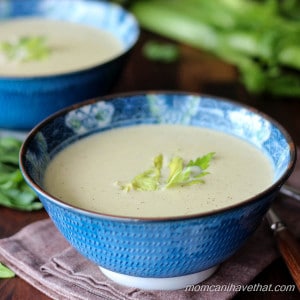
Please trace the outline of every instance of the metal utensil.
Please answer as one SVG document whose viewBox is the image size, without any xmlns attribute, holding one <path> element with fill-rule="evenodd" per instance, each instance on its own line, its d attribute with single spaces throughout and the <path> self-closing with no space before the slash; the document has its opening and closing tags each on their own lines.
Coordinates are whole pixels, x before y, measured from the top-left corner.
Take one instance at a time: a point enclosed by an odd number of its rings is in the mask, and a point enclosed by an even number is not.
<svg viewBox="0 0 300 300">
<path fill-rule="evenodd" d="M 274 211 L 271 207 L 267 212 L 266 217 L 275 236 L 278 248 L 292 276 L 299 291 L 300 291 L 300 245 L 296 239 L 296 238 L 289 230 L 283 222 Z"/>
<path fill-rule="evenodd" d="M 285 184 L 281 187 L 280 192 L 281 193 L 285 195 L 293 198 L 299 201 L 300 201 L 300 191 L 298 189 L 286 184 Z"/>
</svg>

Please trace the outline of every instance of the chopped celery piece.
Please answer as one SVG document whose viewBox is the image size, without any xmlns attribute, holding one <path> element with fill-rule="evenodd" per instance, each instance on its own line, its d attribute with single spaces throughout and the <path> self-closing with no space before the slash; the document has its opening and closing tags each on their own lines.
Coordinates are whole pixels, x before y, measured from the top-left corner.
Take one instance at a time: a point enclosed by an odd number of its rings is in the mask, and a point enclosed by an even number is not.
<svg viewBox="0 0 300 300">
<path fill-rule="evenodd" d="M 0 262 L 0 278 L 11 278 L 15 276 L 15 273 L 7 267 Z"/>
<path fill-rule="evenodd" d="M 46 58 L 50 55 L 51 51 L 46 42 L 46 38 L 43 36 L 33 36 L 31 37 L 27 36 L 23 36 L 14 40 L 8 41 L 4 41 L 0 43 L 0 50 L 7 60 L 15 62 L 22 62 L 37 61 L 42 60 Z"/>
</svg>

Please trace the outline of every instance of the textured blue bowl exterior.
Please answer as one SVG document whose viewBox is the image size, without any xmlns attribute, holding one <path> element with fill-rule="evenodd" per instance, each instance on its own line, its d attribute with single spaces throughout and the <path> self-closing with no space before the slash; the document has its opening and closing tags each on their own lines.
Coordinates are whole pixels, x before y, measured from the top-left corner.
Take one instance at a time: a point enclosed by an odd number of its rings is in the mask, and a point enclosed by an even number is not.
<svg viewBox="0 0 300 300">
<path fill-rule="evenodd" d="M 29 129 L 51 114 L 63 108 L 75 103 L 98 96 L 103 95 L 109 91 L 118 78 L 130 51 L 138 39 L 139 33 L 139 28 L 135 19 L 120 7 L 106 2 L 87 0 L 9 0 L 0 2 L 0 21 L 10 19 L 21 17 L 28 17 L 33 16 L 75 22 L 93 26 L 108 31 L 121 40 L 124 45 L 124 53 L 120 56 L 106 63 L 85 70 L 62 74 L 49 76 L 33 77 L 0 77 L 0 127 L 6 128 L 23 129 Z"/>
<path fill-rule="evenodd" d="M 124 274 L 141 277 L 172 277 L 195 273 L 219 264 L 235 253 L 248 236 L 253 233 L 268 208 L 274 195 L 270 195 L 253 204 L 241 208 L 210 216 L 182 220 L 147 222 L 138 222 L 118 221 L 89 216 L 61 206 L 42 198 L 45 207 L 55 224 L 66 238 L 81 254 L 102 267 Z"/>
<path fill-rule="evenodd" d="M 295 161 L 295 148 L 289 137 L 281 127 L 269 119 L 251 109 L 232 102 L 211 97 L 181 93 L 142 93 L 115 96 L 107 101 L 100 100 L 79 105 L 53 116 L 36 128 L 26 140 L 21 151 L 21 168 L 26 180 L 36 191 L 53 221 L 64 236 L 81 254 L 97 264 L 110 270 L 128 275 L 144 277 L 171 277 L 195 273 L 221 263 L 239 249 L 245 240 L 254 232 L 281 186 L 291 172 Z M 206 127 L 228 133 L 247 140 L 265 153 L 273 163 L 275 171 L 274 184 L 259 196 L 242 204 L 207 214 L 165 219 L 135 219 L 99 214 L 72 207 L 48 195 L 43 189 L 43 174 L 50 160 L 56 153 L 75 141 L 85 136 L 118 127 L 133 126 L 140 124 L 161 124 L 159 123 L 178 124 Z"/>
</svg>

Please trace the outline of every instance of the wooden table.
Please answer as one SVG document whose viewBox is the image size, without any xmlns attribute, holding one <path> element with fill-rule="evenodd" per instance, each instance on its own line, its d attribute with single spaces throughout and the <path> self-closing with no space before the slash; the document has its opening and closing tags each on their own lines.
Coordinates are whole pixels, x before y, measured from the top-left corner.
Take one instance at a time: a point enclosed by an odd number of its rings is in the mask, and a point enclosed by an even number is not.
<svg viewBox="0 0 300 300">
<path fill-rule="evenodd" d="M 142 90 L 176 90 L 205 93 L 230 98 L 257 108 L 274 118 L 286 128 L 295 140 L 296 144 L 300 146 L 300 123 L 299 119 L 300 109 L 300 99 L 276 99 L 269 96 L 260 97 L 248 94 L 238 81 L 236 69 L 210 55 L 180 44 L 181 56 L 179 61 L 169 64 L 148 61 L 141 53 L 141 48 L 145 41 L 152 39 L 165 41 L 163 39 L 147 32 L 142 32 L 138 43 L 131 55 L 124 71 L 112 91 L 114 93 Z M 48 217 L 45 211 L 33 212 L 22 212 L 0 207 L 0 238 L 7 237 L 15 233 L 23 227 L 28 224 Z M 19 278 L 0 280 L 0 300 L 12 299 L 29 300 L 35 299 L 44 300 L 49 298 Z M 252 284 L 293 284 L 293 281 L 281 257 L 273 263 L 253 280 Z M 286 293 L 279 292 L 239 293 L 236 299 L 290 299 L 299 299 L 299 293 L 295 291 Z"/>
</svg>

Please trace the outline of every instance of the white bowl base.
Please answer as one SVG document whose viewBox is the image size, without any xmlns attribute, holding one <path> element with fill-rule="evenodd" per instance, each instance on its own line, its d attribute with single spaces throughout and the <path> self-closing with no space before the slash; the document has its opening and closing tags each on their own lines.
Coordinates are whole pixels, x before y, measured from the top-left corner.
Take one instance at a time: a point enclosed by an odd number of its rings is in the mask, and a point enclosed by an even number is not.
<svg viewBox="0 0 300 300">
<path fill-rule="evenodd" d="M 218 266 L 215 266 L 200 272 L 182 276 L 165 278 L 155 278 L 137 277 L 123 274 L 114 272 L 104 268 L 100 266 L 100 269 L 104 275 L 113 281 L 117 283 L 125 286 L 143 289 L 148 290 L 176 290 L 185 288 L 190 285 L 197 284 L 205 280 L 213 274 L 216 270 Z"/>
</svg>

